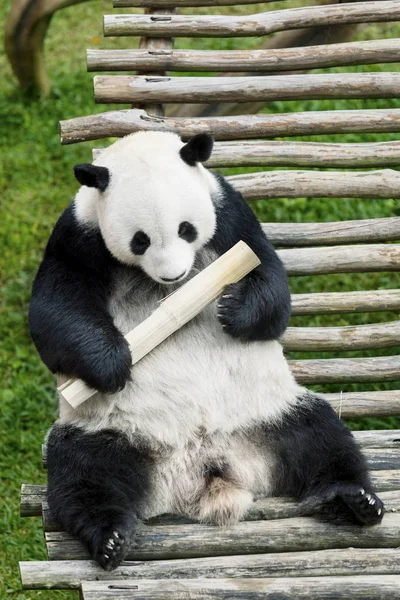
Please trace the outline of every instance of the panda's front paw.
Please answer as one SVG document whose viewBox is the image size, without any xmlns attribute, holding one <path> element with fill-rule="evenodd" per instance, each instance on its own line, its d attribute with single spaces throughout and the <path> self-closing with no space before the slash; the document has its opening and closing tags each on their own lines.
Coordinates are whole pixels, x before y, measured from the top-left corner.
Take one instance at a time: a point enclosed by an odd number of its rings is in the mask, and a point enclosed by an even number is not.
<svg viewBox="0 0 400 600">
<path fill-rule="evenodd" d="M 115 393 L 122 390 L 131 378 L 132 359 L 128 343 L 123 337 L 117 344 L 111 345 L 108 344 L 102 348 L 98 348 L 93 354 L 85 357 L 85 361 L 81 365 L 81 372 L 79 375 L 89 386 L 103 393 Z"/>
<path fill-rule="evenodd" d="M 250 339 L 254 328 L 253 309 L 250 299 L 246 293 L 246 286 L 243 281 L 227 286 L 217 304 L 217 315 L 224 331 L 228 334 L 236 338 L 241 338 L 246 340 Z"/>
</svg>

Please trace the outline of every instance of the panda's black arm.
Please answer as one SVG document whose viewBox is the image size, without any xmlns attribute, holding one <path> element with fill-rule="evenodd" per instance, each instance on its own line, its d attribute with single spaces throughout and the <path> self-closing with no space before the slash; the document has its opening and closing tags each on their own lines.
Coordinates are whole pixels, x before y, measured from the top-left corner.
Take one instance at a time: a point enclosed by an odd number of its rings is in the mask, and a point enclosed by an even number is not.
<svg viewBox="0 0 400 600">
<path fill-rule="evenodd" d="M 42 262 L 34 282 L 29 313 L 29 322 L 32 338 L 44 363 L 53 372 L 81 378 L 92 387 L 101 391 L 115 392 L 122 388 L 130 377 L 131 359 L 128 345 L 122 334 L 115 326 L 107 309 L 110 263 L 111 259 L 108 255 L 97 232 L 80 229 L 69 208 L 57 224 L 50 239 Z"/>
<path fill-rule="evenodd" d="M 291 310 L 290 294 L 287 275 L 284 266 L 263 231 L 260 224 L 252 211 L 241 195 L 221 177 L 217 177 L 223 192 L 221 204 L 217 209 L 217 230 L 210 244 L 220 255 L 240 240 L 245 241 L 260 258 L 261 264 L 240 282 L 227 288 L 218 304 L 218 314 L 225 331 L 231 335 L 246 340 L 270 340 L 279 338 L 288 326 Z"/>
</svg>

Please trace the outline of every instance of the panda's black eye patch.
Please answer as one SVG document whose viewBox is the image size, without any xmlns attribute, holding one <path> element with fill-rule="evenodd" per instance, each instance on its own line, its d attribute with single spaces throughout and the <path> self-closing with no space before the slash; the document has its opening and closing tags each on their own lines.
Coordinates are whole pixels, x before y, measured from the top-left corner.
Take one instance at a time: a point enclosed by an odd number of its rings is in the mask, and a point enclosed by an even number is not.
<svg viewBox="0 0 400 600">
<path fill-rule="evenodd" d="M 197 237 L 197 231 L 195 227 L 190 223 L 186 221 L 180 223 L 179 227 L 178 232 L 179 237 L 190 243 L 195 241 Z"/>
<path fill-rule="evenodd" d="M 146 233 L 142 231 L 137 231 L 133 237 L 130 244 L 130 248 L 133 254 L 139 255 L 143 255 L 147 249 L 150 245 L 150 238 Z"/>
</svg>

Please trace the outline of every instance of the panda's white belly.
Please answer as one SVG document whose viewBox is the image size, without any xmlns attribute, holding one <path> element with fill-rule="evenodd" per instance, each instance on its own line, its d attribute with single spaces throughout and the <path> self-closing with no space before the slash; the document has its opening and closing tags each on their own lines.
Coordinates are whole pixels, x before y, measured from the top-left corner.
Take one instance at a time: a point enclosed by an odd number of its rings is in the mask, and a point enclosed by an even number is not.
<svg viewBox="0 0 400 600">
<path fill-rule="evenodd" d="M 197 317 L 171 336 L 133 367 L 132 379 L 121 392 L 109 396 L 98 394 L 73 411 L 65 403 L 61 404 L 60 417 L 63 422 L 76 423 L 90 430 L 113 427 L 131 436 L 141 436 L 176 448 L 185 446 L 188 441 L 195 439 L 199 431 L 228 433 L 264 420 L 270 422 L 277 418 L 295 402 L 300 389 L 293 379 L 278 342 L 240 342 L 225 334 L 218 320 L 215 302 L 208 307 Z M 128 284 L 121 281 L 110 303 L 110 310 L 116 324 L 123 333 L 127 333 L 151 314 L 158 305 L 159 297 L 151 289 L 140 294 L 130 293 Z"/>
</svg>

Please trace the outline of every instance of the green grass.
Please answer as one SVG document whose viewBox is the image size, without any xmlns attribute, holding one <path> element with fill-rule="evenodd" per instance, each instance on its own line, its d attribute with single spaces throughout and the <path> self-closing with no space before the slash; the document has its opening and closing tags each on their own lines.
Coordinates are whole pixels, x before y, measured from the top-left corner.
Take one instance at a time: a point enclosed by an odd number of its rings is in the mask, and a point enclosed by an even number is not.
<svg viewBox="0 0 400 600">
<path fill-rule="evenodd" d="M 0 57 L 1 88 L 0 93 L 1 196 L 0 205 L 0 284 L 2 289 L 0 304 L 0 350 L 1 410 L 0 433 L 2 443 L 0 497 L 2 502 L 0 534 L 0 599 L 20 600 L 38 598 L 76 598 L 74 592 L 21 592 L 17 567 L 18 560 L 45 559 L 45 553 L 39 519 L 19 518 L 19 487 L 22 482 L 43 483 L 45 479 L 41 466 L 40 447 L 44 435 L 56 416 L 56 403 L 53 379 L 40 362 L 29 337 L 26 317 L 32 280 L 50 232 L 58 216 L 71 200 L 78 186 L 71 175 L 74 163 L 90 160 L 92 144 L 60 147 L 57 125 L 58 120 L 105 110 L 94 104 L 92 94 L 92 76 L 85 73 L 85 48 L 98 46 L 101 40 L 102 14 L 111 11 L 109 2 L 94 1 L 60 11 L 53 20 L 46 43 L 47 68 L 52 82 L 52 93 L 49 98 L 39 100 L 25 98 L 18 90 L 4 57 Z M 355 219 L 400 215 L 400 206 L 395 200 L 300 199 L 255 202 L 258 217 L 267 221 L 297 221 Z M 394 287 L 399 284 L 395 274 L 296 278 L 292 280 L 292 290 L 298 292 L 339 289 L 344 290 Z M 400 107 L 399 100 L 331 102 L 274 102 L 265 109 L 269 112 L 361 107 Z M 341 324 L 385 320 L 397 315 L 377 314 L 333 317 L 295 318 L 298 324 Z M 364 39 L 400 36 L 400 25 L 366 27 L 360 34 Z M 191 47 L 223 48 L 246 47 L 248 40 L 200 40 L 191 43 Z M 400 426 L 396 419 L 358 421 L 352 426 L 375 427 Z M 349 135 L 340 138 L 349 141 L 381 141 L 395 138 L 388 135 Z M 129 39 L 120 38 L 103 42 L 102 47 L 127 47 L 132 44 Z M 9 8 L 9 1 L 0 5 L 1 23 Z M 385 65 L 382 70 L 399 70 L 399 65 Z M 336 136 L 320 136 L 320 140 L 333 140 Z M 236 6 L 236 13 L 248 9 Z M 178 46 L 187 45 L 185 40 L 179 40 Z M 381 70 L 378 66 L 367 69 Z"/>
</svg>

